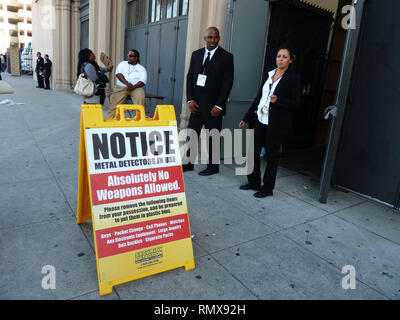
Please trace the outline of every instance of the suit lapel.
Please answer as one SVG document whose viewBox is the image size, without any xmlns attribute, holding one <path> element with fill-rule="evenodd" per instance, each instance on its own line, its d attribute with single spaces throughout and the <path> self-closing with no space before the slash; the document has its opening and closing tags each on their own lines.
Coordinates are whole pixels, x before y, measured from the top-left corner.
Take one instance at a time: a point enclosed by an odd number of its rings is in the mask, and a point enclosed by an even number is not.
<svg viewBox="0 0 400 320">
<path fill-rule="evenodd" d="M 222 51 L 221 47 L 218 47 L 218 48 L 215 52 L 212 59 L 211 60 L 209 64 L 207 69 L 210 70 L 212 70 L 213 66 L 219 58 L 222 52 Z"/>
<path fill-rule="evenodd" d="M 280 88 L 284 85 L 285 85 L 285 83 L 291 71 L 287 70 L 282 77 L 277 86 L 275 90 L 275 94 L 279 93 L 280 92 Z"/>
<path fill-rule="evenodd" d="M 205 48 L 204 48 L 200 50 L 199 49 L 197 56 L 196 60 L 197 60 L 195 72 L 198 74 L 200 74 L 202 69 L 203 62 L 203 58 L 205 53 Z"/>
</svg>

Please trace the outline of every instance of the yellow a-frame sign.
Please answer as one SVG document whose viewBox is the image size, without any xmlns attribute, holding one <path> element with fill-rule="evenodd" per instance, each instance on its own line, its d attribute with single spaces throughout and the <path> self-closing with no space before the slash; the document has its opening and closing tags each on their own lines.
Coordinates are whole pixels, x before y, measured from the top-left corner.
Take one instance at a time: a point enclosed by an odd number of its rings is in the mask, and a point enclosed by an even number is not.
<svg viewBox="0 0 400 320">
<path fill-rule="evenodd" d="M 78 194 L 77 223 L 82 224 L 92 219 L 100 295 L 112 294 L 112 286 L 184 266 L 187 271 L 195 268 L 188 213 L 181 163 L 176 118 L 173 106 L 158 106 L 153 119 L 146 118 L 144 106 L 118 105 L 116 119 L 104 119 L 101 105 L 83 105 L 81 115 L 79 178 Z M 135 119 L 125 119 L 125 110 L 133 110 L 137 113 Z"/>
</svg>

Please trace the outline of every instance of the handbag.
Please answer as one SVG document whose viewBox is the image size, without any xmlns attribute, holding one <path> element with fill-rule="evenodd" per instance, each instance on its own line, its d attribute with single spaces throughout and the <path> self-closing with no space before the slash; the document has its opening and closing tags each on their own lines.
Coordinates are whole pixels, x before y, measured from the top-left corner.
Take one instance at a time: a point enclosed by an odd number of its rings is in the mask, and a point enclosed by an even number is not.
<svg viewBox="0 0 400 320">
<path fill-rule="evenodd" d="M 85 73 L 81 73 L 78 79 L 74 88 L 74 92 L 79 95 L 87 97 L 92 97 L 94 94 L 95 90 L 95 86 L 94 82 L 90 79 L 86 77 Z"/>
</svg>

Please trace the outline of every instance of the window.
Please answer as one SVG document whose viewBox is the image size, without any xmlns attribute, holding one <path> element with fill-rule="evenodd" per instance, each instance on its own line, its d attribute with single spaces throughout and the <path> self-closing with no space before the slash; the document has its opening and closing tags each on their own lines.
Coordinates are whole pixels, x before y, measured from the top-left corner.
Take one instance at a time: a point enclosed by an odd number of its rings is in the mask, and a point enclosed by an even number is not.
<svg viewBox="0 0 400 320">
<path fill-rule="evenodd" d="M 88 48 L 89 46 L 89 20 L 84 20 L 86 21 L 81 21 L 81 25 L 80 32 L 81 32 L 80 43 L 81 49 Z"/>
<path fill-rule="evenodd" d="M 189 4 L 189 0 L 182 0 L 181 3 L 182 1 L 181 10 L 181 15 L 188 15 Z"/>
<path fill-rule="evenodd" d="M 128 3 L 127 11 L 128 13 L 128 27 L 132 27 L 138 25 L 147 23 L 147 19 L 146 8 L 148 0 L 133 0 Z"/>
<path fill-rule="evenodd" d="M 188 14 L 189 0 L 132 0 L 127 2 L 127 28 L 133 27 L 137 25 L 156 22 L 163 20 L 169 19 Z"/>
<path fill-rule="evenodd" d="M 183 15 L 187 15 L 188 13 L 189 0 L 150 0 L 150 22 L 157 22 L 162 20 L 174 18 Z"/>
</svg>

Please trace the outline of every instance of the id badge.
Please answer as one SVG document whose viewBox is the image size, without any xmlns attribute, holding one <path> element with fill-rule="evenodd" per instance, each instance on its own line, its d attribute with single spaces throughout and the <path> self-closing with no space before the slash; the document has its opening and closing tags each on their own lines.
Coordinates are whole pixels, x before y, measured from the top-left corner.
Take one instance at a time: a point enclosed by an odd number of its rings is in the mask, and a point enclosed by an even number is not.
<svg viewBox="0 0 400 320">
<path fill-rule="evenodd" d="M 204 87 L 205 87 L 207 79 L 207 76 L 203 74 L 199 74 L 197 82 L 197 86 Z"/>
<path fill-rule="evenodd" d="M 261 110 L 261 115 L 263 116 L 267 116 L 268 115 L 269 109 L 265 106 L 263 106 Z"/>
</svg>

